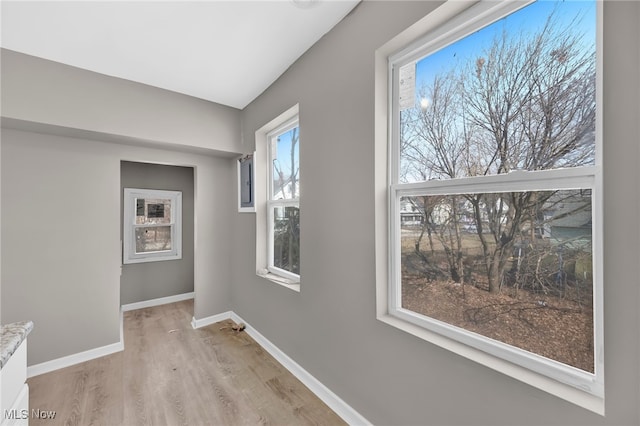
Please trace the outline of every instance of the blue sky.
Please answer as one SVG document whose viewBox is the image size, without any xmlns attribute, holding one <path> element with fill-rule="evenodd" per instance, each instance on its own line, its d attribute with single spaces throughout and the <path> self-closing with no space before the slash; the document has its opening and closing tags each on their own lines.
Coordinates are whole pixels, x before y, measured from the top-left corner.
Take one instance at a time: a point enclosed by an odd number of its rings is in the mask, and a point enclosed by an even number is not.
<svg viewBox="0 0 640 426">
<path fill-rule="evenodd" d="M 560 1 L 546 0 L 539 0 L 514 13 L 440 50 L 417 62 L 416 67 L 416 91 L 420 90 L 424 83 L 431 83 L 435 74 L 446 71 L 457 65 L 461 66 L 470 58 L 474 60 L 481 55 L 485 47 L 489 46 L 493 38 L 504 30 L 515 35 L 521 31 L 534 32 L 540 29 L 554 9 L 559 23 L 563 25 L 570 25 L 577 16 L 581 17 L 579 25 L 573 25 L 574 29 L 586 35 L 584 42 L 595 45 L 596 7 L 595 1 L 569 0 Z"/>
<path fill-rule="evenodd" d="M 284 173 L 285 177 L 289 177 L 291 173 L 291 160 L 290 156 L 291 152 L 291 145 L 294 132 L 294 129 L 299 136 L 299 130 L 296 128 L 288 131 L 278 136 L 277 151 L 277 157 L 278 165 Z M 299 149 L 300 143 L 298 142 L 295 147 L 295 164 L 293 165 L 296 170 L 299 166 Z"/>
</svg>

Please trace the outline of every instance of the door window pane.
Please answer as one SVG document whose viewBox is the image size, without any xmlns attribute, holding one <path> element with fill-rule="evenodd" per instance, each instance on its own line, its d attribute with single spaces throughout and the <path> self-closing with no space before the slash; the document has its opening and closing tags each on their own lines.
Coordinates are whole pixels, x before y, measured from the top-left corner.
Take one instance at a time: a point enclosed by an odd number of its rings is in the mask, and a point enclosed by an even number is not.
<svg viewBox="0 0 640 426">
<path fill-rule="evenodd" d="M 171 244 L 171 226 L 153 226 L 149 227 L 135 227 L 136 253 L 142 253 L 164 251 L 169 251 L 172 249 Z"/>
<path fill-rule="evenodd" d="M 167 224 L 171 223 L 171 199 L 150 199 L 136 198 L 136 225 L 151 224 Z"/>
</svg>

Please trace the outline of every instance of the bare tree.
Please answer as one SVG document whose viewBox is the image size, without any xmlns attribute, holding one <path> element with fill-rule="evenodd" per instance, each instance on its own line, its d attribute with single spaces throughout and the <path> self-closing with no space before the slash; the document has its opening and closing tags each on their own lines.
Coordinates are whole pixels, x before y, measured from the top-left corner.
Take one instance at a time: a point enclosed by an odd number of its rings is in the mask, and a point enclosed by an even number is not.
<svg viewBox="0 0 640 426">
<path fill-rule="evenodd" d="M 455 80 L 452 74 L 442 76 L 435 76 L 433 84 L 421 91 L 422 104 L 420 110 L 408 110 L 404 118 L 403 154 L 411 166 L 404 169 L 406 173 L 419 180 L 424 180 L 459 177 L 459 168 L 463 162 L 466 140 L 462 123 L 452 112 L 460 108 Z M 462 239 L 459 218 L 459 197 L 421 197 L 419 202 L 424 218 L 422 229 L 416 245 L 416 252 L 420 254 L 419 243 L 426 229 L 428 234 L 431 248 L 433 253 L 433 237 L 434 233 L 444 249 L 451 279 L 456 282 L 463 282 L 465 274 L 463 262 Z M 433 216 L 435 207 L 446 203 L 449 216 L 446 220 L 434 220 Z"/>
<path fill-rule="evenodd" d="M 274 254 L 274 261 L 278 266 L 295 273 L 299 273 L 299 219 L 299 211 L 297 207 L 288 206 L 283 208 L 283 217 L 276 221 L 274 228 L 275 245 L 278 249 Z M 275 159 L 273 163 L 274 175 L 274 196 L 280 194 L 282 198 L 291 199 L 299 197 L 300 168 L 297 153 L 297 146 L 299 142 L 299 130 L 297 127 L 291 130 L 290 148 L 284 164 L 280 164 L 280 159 Z"/>
<path fill-rule="evenodd" d="M 430 101 L 428 107 L 403 112 L 402 145 L 403 171 L 416 180 L 445 179 L 507 173 L 516 170 L 544 170 L 593 164 L 595 145 L 595 53 L 593 47 L 585 48 L 580 36 L 568 29 L 560 29 L 552 14 L 538 33 L 514 35 L 503 32 L 477 57 L 460 68 L 435 77 L 432 83 L 422 89 L 423 96 Z M 533 241 L 536 227 L 543 226 L 542 210 L 551 210 L 558 201 L 554 191 L 469 194 L 464 197 L 471 207 L 471 213 L 482 249 L 483 263 L 490 293 L 499 292 L 507 277 L 506 272 L 516 245 L 527 238 Z M 452 221 L 443 222 L 439 233 L 449 260 L 453 279 L 464 277 L 459 217 L 467 213 L 459 211 L 461 197 L 449 197 Z"/>
</svg>

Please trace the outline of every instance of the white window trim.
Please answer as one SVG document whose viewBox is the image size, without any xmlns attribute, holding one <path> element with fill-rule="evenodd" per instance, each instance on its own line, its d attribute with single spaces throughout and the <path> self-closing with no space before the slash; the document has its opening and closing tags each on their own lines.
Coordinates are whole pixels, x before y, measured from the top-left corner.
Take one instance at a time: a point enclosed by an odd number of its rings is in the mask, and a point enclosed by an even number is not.
<svg viewBox="0 0 640 426">
<path fill-rule="evenodd" d="M 399 120 L 399 114 L 393 114 L 394 108 L 389 108 L 389 98 L 398 104 L 393 94 L 393 65 L 401 66 L 467 35 L 481 27 L 524 6 L 530 2 L 454 2 L 450 0 L 377 50 L 375 60 L 375 204 L 376 250 L 376 294 L 377 318 L 381 321 L 599 414 L 604 415 L 603 332 L 602 209 L 602 64 L 602 4 L 597 3 L 597 84 L 596 164 L 590 168 L 544 171 L 545 182 L 535 179 L 542 175 L 537 172 L 515 172 L 507 175 L 412 184 L 396 185 L 397 170 L 399 149 L 394 149 L 397 143 L 388 143 L 396 137 L 393 131 Z M 400 250 L 398 232 L 400 225 L 397 213 L 401 196 L 423 194 L 428 187 L 429 194 L 484 192 L 507 190 L 575 189 L 580 187 L 593 189 L 592 212 L 593 217 L 594 275 L 594 316 L 595 375 L 502 343 L 398 307 L 398 289 L 391 284 L 400 272 L 396 254 Z"/>
<path fill-rule="evenodd" d="M 178 191 L 155 190 L 132 188 L 124 188 L 123 213 L 123 264 L 129 264 L 173 260 L 182 259 L 182 192 Z M 158 198 L 171 200 L 171 221 L 169 225 L 171 226 L 171 250 L 163 251 L 140 253 L 135 253 L 135 228 L 142 225 L 135 225 L 135 211 L 136 207 L 135 200 L 138 198 Z M 148 226 L 168 226 L 167 225 L 150 225 Z"/>
<path fill-rule="evenodd" d="M 272 246 L 273 237 L 272 229 L 269 225 L 273 219 L 270 206 L 271 172 L 269 165 L 270 152 L 269 147 L 270 140 L 269 136 L 275 133 L 281 133 L 295 127 L 299 121 L 299 106 L 296 104 L 260 128 L 255 134 L 255 149 L 254 166 L 255 188 L 256 236 L 256 275 L 274 283 L 296 292 L 300 292 L 300 276 L 272 266 L 269 259 L 273 259 Z"/>
</svg>

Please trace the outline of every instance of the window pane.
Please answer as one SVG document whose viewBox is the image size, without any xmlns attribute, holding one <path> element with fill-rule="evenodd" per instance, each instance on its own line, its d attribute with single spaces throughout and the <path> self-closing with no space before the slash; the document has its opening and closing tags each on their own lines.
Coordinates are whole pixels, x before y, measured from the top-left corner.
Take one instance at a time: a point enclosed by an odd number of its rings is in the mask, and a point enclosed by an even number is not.
<svg viewBox="0 0 640 426">
<path fill-rule="evenodd" d="M 395 96 L 401 96 L 400 127 L 397 131 L 400 138 L 400 183 L 507 173 L 513 170 L 545 170 L 595 164 L 596 59 L 595 52 L 596 1 L 538 1 L 430 55 L 396 70 L 403 76 Z M 415 89 L 407 88 L 407 81 L 415 81 Z"/>
<path fill-rule="evenodd" d="M 589 372 L 594 372 L 593 334 L 592 199 L 590 190 L 563 190 L 557 191 L 516 192 L 401 197 L 401 287 L 402 307 L 418 313 Z"/>
<path fill-rule="evenodd" d="M 162 251 L 169 251 L 172 249 L 171 244 L 171 226 L 155 226 L 151 227 L 135 227 L 136 253 L 144 253 Z"/>
<path fill-rule="evenodd" d="M 171 223 L 171 199 L 148 199 L 136 198 L 136 224 L 167 224 Z"/>
<path fill-rule="evenodd" d="M 300 194 L 299 146 L 299 128 L 297 127 L 275 137 L 272 141 L 271 156 L 272 154 L 272 199 L 276 200 L 283 199 L 292 199 L 299 198 Z"/>
<path fill-rule="evenodd" d="M 300 275 L 300 221 L 299 223 L 300 212 L 298 207 L 285 207 L 279 206 L 274 208 L 273 239 L 273 266 L 290 272 L 296 274 Z"/>
</svg>

